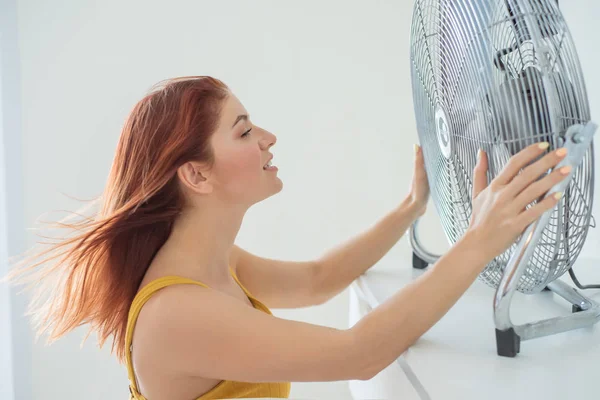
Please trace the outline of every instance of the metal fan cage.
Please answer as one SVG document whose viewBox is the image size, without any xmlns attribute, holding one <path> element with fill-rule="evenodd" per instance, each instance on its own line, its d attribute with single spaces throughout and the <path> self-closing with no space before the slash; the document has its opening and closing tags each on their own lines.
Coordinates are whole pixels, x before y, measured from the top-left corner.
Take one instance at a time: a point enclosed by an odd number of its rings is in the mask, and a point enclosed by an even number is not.
<svg viewBox="0 0 600 400">
<path fill-rule="evenodd" d="M 576 50 L 563 17 L 554 0 L 416 0 L 412 22 L 410 54 L 414 101 L 419 137 L 423 148 L 432 196 L 444 230 L 452 245 L 467 231 L 472 211 L 471 196 L 473 176 L 477 150 L 481 148 L 487 152 L 489 160 L 489 181 L 499 173 L 512 155 L 534 142 L 550 141 L 549 151 L 562 146 L 567 129 L 574 124 L 584 124 L 591 119 L 586 90 Z M 593 197 L 594 147 L 590 146 L 581 164 L 577 167 L 560 203 L 553 211 L 539 241 L 517 286 L 517 290 L 524 293 L 537 293 L 572 267 L 582 248 L 590 225 Z M 498 287 L 504 271 L 517 242 L 492 261 L 479 276 L 492 287 Z"/>
</svg>

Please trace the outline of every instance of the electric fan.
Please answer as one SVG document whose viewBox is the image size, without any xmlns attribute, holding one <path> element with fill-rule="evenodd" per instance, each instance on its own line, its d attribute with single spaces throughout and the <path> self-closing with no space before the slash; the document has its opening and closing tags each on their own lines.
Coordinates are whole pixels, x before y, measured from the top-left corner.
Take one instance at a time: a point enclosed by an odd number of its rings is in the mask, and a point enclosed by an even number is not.
<svg viewBox="0 0 600 400">
<path fill-rule="evenodd" d="M 449 242 L 454 244 L 467 230 L 472 212 L 471 191 L 477 150 L 481 148 L 488 153 L 490 181 L 500 172 L 511 156 L 534 142 L 548 141 L 551 145 L 548 151 L 567 146 L 569 155 L 556 168 L 569 164 L 573 166 L 570 176 L 547 193 L 562 191 L 564 195 L 557 206 L 528 227 L 514 244 L 485 267 L 479 278 L 496 290 L 494 309 L 498 355 L 514 358 L 520 351 L 521 341 L 565 331 L 593 324 L 600 319 L 600 306 L 557 278 L 571 269 L 582 248 L 592 219 L 594 157 L 592 139 L 597 126 L 591 121 L 586 90 L 576 51 L 567 26 L 555 0 L 416 0 L 412 19 L 410 53 L 413 96 L 419 139 L 422 145 L 432 198 Z M 573 314 L 521 325 L 511 323 L 509 311 L 514 290 L 527 294 L 551 290 L 573 304 Z M 440 258 L 427 251 L 418 240 L 416 222 L 410 232 L 414 267 L 422 268 Z"/>
</svg>

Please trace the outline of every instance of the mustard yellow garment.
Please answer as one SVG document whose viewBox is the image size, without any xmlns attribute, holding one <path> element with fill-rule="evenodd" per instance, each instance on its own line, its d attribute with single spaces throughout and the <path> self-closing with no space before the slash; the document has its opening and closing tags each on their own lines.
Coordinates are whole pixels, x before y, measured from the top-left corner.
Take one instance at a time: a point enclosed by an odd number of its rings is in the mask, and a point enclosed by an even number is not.
<svg viewBox="0 0 600 400">
<path fill-rule="evenodd" d="M 130 400 L 148 400 L 139 393 L 134 373 L 131 352 L 131 346 L 134 328 L 141 310 L 143 306 L 154 293 L 167 286 L 179 284 L 191 284 L 208 288 L 208 286 L 200 282 L 177 276 L 166 276 L 154 280 L 141 289 L 133 300 L 129 313 L 126 334 L 126 346 L 127 350 L 126 362 L 130 385 Z M 248 398 L 288 398 L 291 387 L 290 382 L 274 383 L 249 383 L 223 380 L 208 392 L 197 398 L 197 400 Z M 262 303 L 252 296 L 240 282 L 234 272 L 230 268 L 231 274 L 253 304 L 254 308 L 272 315 L 271 311 Z"/>
</svg>

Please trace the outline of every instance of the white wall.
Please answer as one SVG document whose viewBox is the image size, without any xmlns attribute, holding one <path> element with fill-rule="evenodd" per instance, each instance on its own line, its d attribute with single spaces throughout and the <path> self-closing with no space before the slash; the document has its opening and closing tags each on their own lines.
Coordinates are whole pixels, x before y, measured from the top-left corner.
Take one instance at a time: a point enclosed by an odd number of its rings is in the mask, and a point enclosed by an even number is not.
<svg viewBox="0 0 600 400">
<path fill-rule="evenodd" d="M 410 1 L 309 0 L 301 1 L 260 0 L 182 1 L 62 0 L 58 1 L 18 0 L 18 30 L 21 53 L 23 172 L 25 226 L 34 226 L 36 218 L 52 210 L 77 208 L 79 204 L 61 194 L 88 199 L 101 193 L 110 167 L 121 126 L 129 110 L 154 82 L 173 76 L 207 74 L 223 79 L 240 98 L 256 122 L 278 135 L 279 141 L 273 150 L 284 184 L 283 192 L 252 209 L 239 235 L 239 244 L 261 255 L 291 259 L 311 258 L 368 226 L 403 199 L 412 171 L 412 145 L 416 140 L 408 57 L 408 37 L 412 6 Z M 80 350 L 79 346 L 84 330 L 80 330 L 49 347 L 37 343 L 32 350 L 32 399 L 123 398 L 127 395 L 126 373 L 105 350 L 96 350 L 93 336 Z M 594 109 L 598 111 L 600 82 L 595 72 L 599 61 L 590 31 L 597 29 L 598 3 L 581 0 L 563 5 L 579 48 Z M 275 312 L 281 316 L 341 328 L 347 327 L 348 293 L 344 293 L 325 305 L 311 309 Z M 293 384 L 292 398 L 349 398 L 346 382 Z M 405 239 L 385 257 L 388 263 L 398 263 L 398 268 L 408 268 L 409 247 Z M 431 231 L 432 245 L 443 248 L 442 235 Z M 586 248 L 600 245 L 598 234 Z M 29 235 L 26 244 L 32 245 L 36 237 Z"/>
</svg>

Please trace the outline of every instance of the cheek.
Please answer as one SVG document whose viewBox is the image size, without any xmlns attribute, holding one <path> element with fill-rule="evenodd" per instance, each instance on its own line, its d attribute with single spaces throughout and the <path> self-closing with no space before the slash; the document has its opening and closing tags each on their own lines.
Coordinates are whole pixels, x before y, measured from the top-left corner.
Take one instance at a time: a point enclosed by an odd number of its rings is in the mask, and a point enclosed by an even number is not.
<svg viewBox="0 0 600 400">
<path fill-rule="evenodd" d="M 260 175 L 261 171 L 261 157 L 259 149 L 248 146 L 232 149 L 221 155 L 220 160 L 217 158 L 219 180 L 225 183 L 238 183 L 241 181 L 247 182 L 256 180 Z"/>
</svg>

